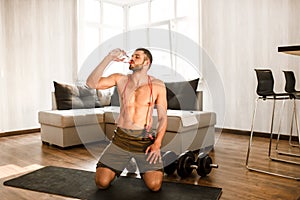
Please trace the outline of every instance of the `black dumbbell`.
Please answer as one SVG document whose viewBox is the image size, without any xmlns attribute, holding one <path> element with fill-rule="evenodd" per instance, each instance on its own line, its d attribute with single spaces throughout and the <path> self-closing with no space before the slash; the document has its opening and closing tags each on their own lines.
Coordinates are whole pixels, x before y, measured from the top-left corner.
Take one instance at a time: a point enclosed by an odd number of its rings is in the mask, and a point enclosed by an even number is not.
<svg viewBox="0 0 300 200">
<path fill-rule="evenodd" d="M 218 168 L 218 165 L 217 164 L 213 164 L 212 161 L 211 157 L 206 154 L 204 154 L 204 156 L 201 154 L 199 154 L 199 155 L 196 162 L 197 162 L 198 169 L 197 167 L 196 171 L 197 169 L 197 174 L 202 177 L 204 177 L 211 172 L 212 168 Z"/>
<path fill-rule="evenodd" d="M 212 161 L 211 157 L 206 154 L 199 154 L 199 155 L 196 162 L 195 161 L 195 157 L 193 152 L 189 151 L 187 151 L 179 156 L 179 158 L 177 162 L 177 173 L 180 177 L 184 178 L 190 175 L 195 168 L 196 170 L 198 175 L 203 177 L 210 173 L 212 168 L 218 168 L 218 166 L 217 164 L 213 164 Z"/>
</svg>

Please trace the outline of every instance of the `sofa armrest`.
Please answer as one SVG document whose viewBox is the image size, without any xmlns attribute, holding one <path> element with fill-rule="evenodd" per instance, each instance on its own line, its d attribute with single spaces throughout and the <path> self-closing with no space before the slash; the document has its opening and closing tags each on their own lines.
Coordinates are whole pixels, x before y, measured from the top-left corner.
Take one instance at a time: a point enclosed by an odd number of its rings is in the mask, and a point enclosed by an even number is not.
<svg viewBox="0 0 300 200">
<path fill-rule="evenodd" d="M 56 101 L 55 94 L 54 92 L 51 92 L 52 106 L 52 110 L 57 110 L 57 105 Z"/>
<path fill-rule="evenodd" d="M 197 91 L 196 94 L 197 99 L 196 104 L 197 111 L 203 111 L 203 91 Z"/>
</svg>

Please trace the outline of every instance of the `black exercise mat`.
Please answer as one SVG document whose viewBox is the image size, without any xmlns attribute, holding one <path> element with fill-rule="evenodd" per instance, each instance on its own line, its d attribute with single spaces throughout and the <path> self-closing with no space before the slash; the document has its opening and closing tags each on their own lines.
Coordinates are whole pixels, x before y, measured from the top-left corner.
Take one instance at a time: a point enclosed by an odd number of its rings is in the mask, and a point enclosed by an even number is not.
<svg viewBox="0 0 300 200">
<path fill-rule="evenodd" d="M 219 198 L 223 189 L 219 188 L 169 182 L 164 182 L 161 191 L 155 193 L 148 190 L 141 179 L 125 177 L 119 177 L 108 190 L 98 190 L 94 182 L 95 173 L 87 171 L 51 166 L 49 166 L 21 176 L 4 182 L 4 185 L 53 194 L 76 198 L 92 200 L 109 200 L 116 199 L 121 200 L 125 199 L 154 200 L 167 200 L 165 199 L 180 200 L 182 199 L 187 200 L 215 200 Z"/>
</svg>

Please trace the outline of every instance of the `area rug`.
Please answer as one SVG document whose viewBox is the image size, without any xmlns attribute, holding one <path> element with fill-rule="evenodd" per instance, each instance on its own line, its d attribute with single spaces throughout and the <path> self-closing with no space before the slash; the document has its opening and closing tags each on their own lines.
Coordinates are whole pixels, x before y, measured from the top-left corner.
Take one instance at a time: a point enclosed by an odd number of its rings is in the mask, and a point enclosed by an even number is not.
<svg viewBox="0 0 300 200">
<path fill-rule="evenodd" d="M 93 172 L 74 169 L 51 166 L 43 168 L 21 176 L 4 182 L 4 185 L 46 193 L 81 199 L 94 200 L 111 200 L 115 199 L 122 200 L 132 199 L 147 200 L 164 200 L 168 199 L 177 200 L 216 200 L 220 198 L 222 190 L 221 188 L 210 187 L 172 182 L 163 182 L 162 189 L 158 192 L 152 192 L 148 190 L 141 179 L 129 177 L 120 177 L 115 180 L 110 188 L 106 190 L 98 190 L 94 182 L 95 173 Z"/>
</svg>

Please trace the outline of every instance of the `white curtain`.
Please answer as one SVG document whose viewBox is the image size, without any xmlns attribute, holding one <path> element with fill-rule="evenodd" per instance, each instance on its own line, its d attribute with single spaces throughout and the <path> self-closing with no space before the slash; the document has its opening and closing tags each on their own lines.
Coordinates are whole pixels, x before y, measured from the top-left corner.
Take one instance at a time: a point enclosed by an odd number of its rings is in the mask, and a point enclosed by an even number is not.
<svg viewBox="0 0 300 200">
<path fill-rule="evenodd" d="M 77 1 L 73 0 L 0 0 L 0 87 L 0 132 L 12 131 L 35 128 L 39 128 L 38 117 L 38 111 L 43 110 L 51 109 L 51 91 L 53 91 L 53 80 L 70 83 L 76 81 L 77 67 L 77 50 L 76 46 L 77 34 L 76 26 L 77 6 Z"/>
</svg>

